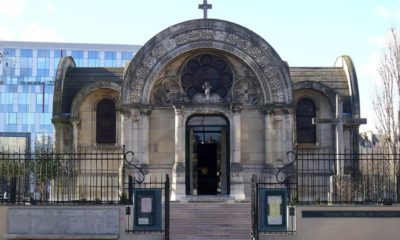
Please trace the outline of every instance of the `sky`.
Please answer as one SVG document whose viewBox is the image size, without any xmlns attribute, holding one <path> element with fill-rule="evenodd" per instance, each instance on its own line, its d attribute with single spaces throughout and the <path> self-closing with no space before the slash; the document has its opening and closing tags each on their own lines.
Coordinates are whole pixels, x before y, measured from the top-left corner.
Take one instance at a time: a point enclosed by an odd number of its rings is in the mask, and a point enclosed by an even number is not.
<svg viewBox="0 0 400 240">
<path fill-rule="evenodd" d="M 400 0 L 233 0 L 207 0 L 213 6 L 207 17 L 235 22 L 255 32 L 267 41 L 290 66 L 333 66 L 337 57 L 341 55 L 349 55 L 355 64 L 359 85 L 362 117 L 368 118 L 368 125 L 361 126 L 362 131 L 374 129 L 374 114 L 372 108 L 372 100 L 379 85 L 376 69 L 386 43 L 385 39 L 391 27 L 400 28 Z M 0 0 L 0 40 L 90 43 L 129 44 L 143 45 L 154 35 L 166 28 L 180 22 L 204 17 L 198 6 L 204 0 L 54 0 Z"/>
</svg>

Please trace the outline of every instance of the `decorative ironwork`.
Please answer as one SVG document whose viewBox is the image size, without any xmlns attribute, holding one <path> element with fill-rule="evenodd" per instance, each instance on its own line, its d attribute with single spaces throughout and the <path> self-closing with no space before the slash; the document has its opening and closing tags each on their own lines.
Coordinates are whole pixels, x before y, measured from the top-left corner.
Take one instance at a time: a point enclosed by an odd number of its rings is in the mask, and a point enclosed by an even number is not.
<svg viewBox="0 0 400 240">
<path fill-rule="evenodd" d="M 132 151 L 125 151 L 125 145 L 123 145 L 123 155 L 125 163 L 126 163 L 135 169 L 139 171 L 140 176 L 137 180 L 136 176 L 133 176 L 133 181 L 136 183 L 143 183 L 145 179 L 145 174 L 143 170 L 143 168 L 139 167 L 135 158 L 134 157 L 134 152 Z"/>
<path fill-rule="evenodd" d="M 251 226 L 252 226 L 251 236 L 251 240 L 258 240 L 258 200 L 257 175 L 254 174 L 251 179 L 251 216 L 252 222 Z"/>
<path fill-rule="evenodd" d="M 288 179 L 296 174 L 296 168 L 294 165 L 297 159 L 297 155 L 296 151 L 288 151 L 287 154 L 288 163 L 282 167 L 278 167 L 277 170 L 276 174 L 275 172 L 275 177 L 278 183 L 285 184 L 287 184 L 290 180 L 291 179 Z M 283 174 L 283 178 L 278 177 Z"/>
</svg>

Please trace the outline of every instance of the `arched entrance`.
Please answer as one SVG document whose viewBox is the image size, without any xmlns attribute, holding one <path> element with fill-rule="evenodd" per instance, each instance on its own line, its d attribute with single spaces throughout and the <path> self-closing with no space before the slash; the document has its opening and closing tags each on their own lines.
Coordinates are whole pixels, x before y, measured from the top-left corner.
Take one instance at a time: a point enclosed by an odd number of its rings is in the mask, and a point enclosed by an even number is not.
<svg viewBox="0 0 400 240">
<path fill-rule="evenodd" d="M 186 195 L 227 195 L 230 193 L 229 174 L 230 170 L 229 141 L 229 121 L 225 116 L 221 115 L 197 114 L 189 117 L 186 123 Z"/>
</svg>

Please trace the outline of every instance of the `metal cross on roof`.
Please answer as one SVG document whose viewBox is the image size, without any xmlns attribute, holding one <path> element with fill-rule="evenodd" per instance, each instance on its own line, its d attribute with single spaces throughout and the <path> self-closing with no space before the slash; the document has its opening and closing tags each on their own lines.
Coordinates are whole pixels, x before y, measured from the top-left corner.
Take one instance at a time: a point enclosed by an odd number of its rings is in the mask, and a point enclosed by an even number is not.
<svg viewBox="0 0 400 240">
<path fill-rule="evenodd" d="M 203 4 L 199 4 L 199 9 L 202 9 L 203 11 L 203 15 L 204 19 L 207 19 L 207 13 L 208 9 L 212 9 L 212 4 L 207 4 L 207 0 L 203 0 Z"/>
</svg>

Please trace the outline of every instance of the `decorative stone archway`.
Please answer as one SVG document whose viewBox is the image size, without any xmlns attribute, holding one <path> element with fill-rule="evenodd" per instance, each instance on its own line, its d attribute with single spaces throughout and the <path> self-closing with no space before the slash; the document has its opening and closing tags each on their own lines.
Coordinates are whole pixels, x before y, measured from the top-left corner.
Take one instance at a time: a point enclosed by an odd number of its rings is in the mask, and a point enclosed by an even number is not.
<svg viewBox="0 0 400 240">
<path fill-rule="evenodd" d="M 244 61 L 253 71 L 259 80 L 262 88 L 265 104 L 271 104 L 275 103 L 288 104 L 292 103 L 292 87 L 288 67 L 281 59 L 272 47 L 268 43 L 255 33 L 239 25 L 227 21 L 206 19 L 202 19 L 184 22 L 170 27 L 156 35 L 144 45 L 131 62 L 125 72 L 122 88 L 121 99 L 122 105 L 137 104 L 149 105 L 151 91 L 157 75 L 171 60 L 187 52 L 202 49 L 213 49 L 229 53 Z"/>
<path fill-rule="evenodd" d="M 157 89 L 165 71 L 174 61 L 196 55 L 209 54 L 216 57 L 230 57 L 236 60 L 251 72 L 251 78 L 259 89 L 259 96 L 257 100 L 257 109 L 279 107 L 291 105 L 293 100 L 292 85 L 289 73 L 289 69 L 272 47 L 263 39 L 253 32 L 239 25 L 226 21 L 211 19 L 201 19 L 184 22 L 170 27 L 159 33 L 146 43 L 136 55 L 124 72 L 121 94 L 120 108 L 125 111 L 123 127 L 135 129 L 140 129 L 136 135 L 126 137 L 127 142 L 122 143 L 130 146 L 139 145 L 139 157 L 143 166 L 150 164 L 149 145 L 151 110 L 155 103 L 152 92 Z M 230 195 L 239 200 L 244 199 L 244 189 L 241 160 L 241 107 L 243 103 L 231 101 L 227 97 L 224 101 L 208 106 L 206 111 L 201 101 L 192 101 L 198 104 L 189 110 L 187 106 L 172 101 L 162 107 L 170 109 L 174 106 L 175 118 L 174 131 L 175 145 L 174 163 L 172 169 L 172 199 L 182 199 L 185 195 L 185 151 L 187 147 L 185 141 L 185 119 L 191 114 L 217 114 L 222 113 L 228 117 L 232 125 L 230 141 L 232 145 L 231 158 L 231 188 Z M 142 114 L 142 109 L 150 109 L 146 114 Z M 270 124 L 271 120 L 266 119 L 264 124 Z M 279 136 L 273 132 L 273 136 Z M 226 95 L 222 94 L 222 99 Z"/>
</svg>

